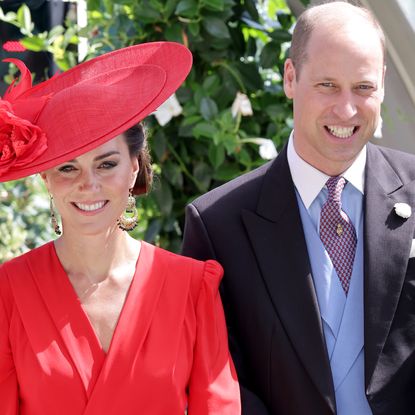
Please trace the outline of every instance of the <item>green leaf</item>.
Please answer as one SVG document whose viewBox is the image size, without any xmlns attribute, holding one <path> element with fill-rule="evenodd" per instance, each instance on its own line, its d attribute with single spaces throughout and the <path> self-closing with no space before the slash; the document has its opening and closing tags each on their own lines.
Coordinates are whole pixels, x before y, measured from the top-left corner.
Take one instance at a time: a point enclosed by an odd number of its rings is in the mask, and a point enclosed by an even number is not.
<svg viewBox="0 0 415 415">
<path fill-rule="evenodd" d="M 183 176 L 179 165 L 175 162 L 168 161 L 164 164 L 163 169 L 163 175 L 169 182 L 171 184 L 174 186 L 181 188 L 183 185 Z"/>
<path fill-rule="evenodd" d="M 144 236 L 144 240 L 148 242 L 154 243 L 158 234 L 160 233 L 162 226 L 162 221 L 159 218 L 150 220 L 148 225 Z"/>
<path fill-rule="evenodd" d="M 203 84 L 203 88 L 206 92 L 207 94 L 211 95 L 215 93 L 216 91 L 220 86 L 220 79 L 216 74 L 212 74 L 204 79 Z"/>
<path fill-rule="evenodd" d="M 17 20 L 19 24 L 21 29 L 23 29 L 25 34 L 30 34 L 32 30 L 33 25 L 32 25 L 30 9 L 29 8 L 24 2 L 19 8 L 17 12 Z"/>
<path fill-rule="evenodd" d="M 268 42 L 270 43 L 266 44 L 261 53 L 260 58 L 260 65 L 264 68 L 270 68 L 277 64 L 278 60 L 281 50 L 280 44 L 275 42 Z"/>
<path fill-rule="evenodd" d="M 158 130 L 152 137 L 150 142 L 151 148 L 155 154 L 158 160 L 163 160 L 164 156 L 165 156 L 167 144 L 166 143 L 166 137 L 163 130 Z"/>
<path fill-rule="evenodd" d="M 289 30 L 291 27 L 293 23 L 293 18 L 291 14 L 287 12 L 282 11 L 278 11 L 277 14 L 277 18 L 282 27 L 282 29 Z"/>
<path fill-rule="evenodd" d="M 204 192 L 208 190 L 212 177 L 212 170 L 210 166 L 206 163 L 202 161 L 201 161 L 197 163 L 196 164 L 193 170 L 193 174 L 199 185 L 200 190 Z"/>
<path fill-rule="evenodd" d="M 280 43 L 287 42 L 291 41 L 292 36 L 287 30 L 281 29 L 276 29 L 270 33 L 269 34 L 272 39 Z"/>
<path fill-rule="evenodd" d="M 209 123 L 203 122 L 202 123 L 198 123 L 193 129 L 193 133 L 196 138 L 202 137 L 211 138 L 217 133 L 217 128 L 213 125 Z"/>
<path fill-rule="evenodd" d="M 239 168 L 237 164 L 231 163 L 227 162 L 229 163 L 225 163 L 214 173 L 213 178 L 216 180 L 225 181 L 223 182 L 228 181 L 234 178 L 240 174 L 241 173 Z"/>
<path fill-rule="evenodd" d="M 164 33 L 165 34 L 165 38 L 166 40 L 180 43 L 182 40 L 182 28 L 180 24 L 176 24 L 167 28 Z"/>
<path fill-rule="evenodd" d="M 197 37 L 199 35 L 200 31 L 200 27 L 199 23 L 195 22 L 191 22 L 188 26 L 190 32 L 193 36 Z"/>
<path fill-rule="evenodd" d="M 261 76 L 259 73 L 259 68 L 255 62 L 249 63 L 236 62 L 235 66 L 240 73 L 244 83 L 247 89 L 255 91 L 263 88 L 263 81 Z"/>
<path fill-rule="evenodd" d="M 210 120 L 214 118 L 218 113 L 218 109 L 217 105 L 215 101 L 208 97 L 205 97 L 201 99 L 200 106 L 200 112 L 205 120 Z"/>
<path fill-rule="evenodd" d="M 172 210 L 173 204 L 173 198 L 171 188 L 166 180 L 161 179 L 160 182 L 155 185 L 153 191 L 156 201 L 161 213 L 164 215 L 169 216 Z"/>
<path fill-rule="evenodd" d="M 230 39 L 230 35 L 229 30 L 227 26 L 224 21 L 219 18 L 215 17 L 212 17 L 208 16 L 210 17 L 205 17 L 202 22 L 204 29 L 212 36 L 221 39 Z"/>
<path fill-rule="evenodd" d="M 245 6 L 248 12 L 252 18 L 253 19 L 256 21 L 260 20 L 259 19 L 259 15 L 256 6 L 256 2 L 253 0 L 245 0 Z"/>
<path fill-rule="evenodd" d="M 175 14 L 178 15 L 189 18 L 193 18 L 197 16 L 198 14 L 198 5 L 196 1 L 194 0 L 181 0 L 178 4 L 175 11 Z"/>
<path fill-rule="evenodd" d="M 161 19 L 161 14 L 156 10 L 148 6 L 144 6 L 140 7 L 137 14 L 139 17 L 141 23 L 148 23 L 153 24 L 159 22 Z"/>
<path fill-rule="evenodd" d="M 252 165 L 252 160 L 250 155 L 248 151 L 244 148 L 242 148 L 240 152 L 238 154 L 238 161 L 248 167 Z"/>
<path fill-rule="evenodd" d="M 216 169 L 224 162 L 225 158 L 225 150 L 223 145 L 211 145 L 209 148 L 209 160 L 213 167 Z"/>
<path fill-rule="evenodd" d="M 46 49 L 46 45 L 45 40 L 42 39 L 37 36 L 32 36 L 34 37 L 27 37 L 20 40 L 21 44 L 27 48 L 29 50 L 36 52 L 43 51 Z"/>
<path fill-rule="evenodd" d="M 213 11 L 223 11 L 224 9 L 224 0 L 209 0 L 204 3 L 203 8 Z"/>
<path fill-rule="evenodd" d="M 175 11 L 177 3 L 177 0 L 167 0 L 162 11 L 162 13 L 164 17 L 164 19 L 168 20 L 174 11 Z"/>
</svg>

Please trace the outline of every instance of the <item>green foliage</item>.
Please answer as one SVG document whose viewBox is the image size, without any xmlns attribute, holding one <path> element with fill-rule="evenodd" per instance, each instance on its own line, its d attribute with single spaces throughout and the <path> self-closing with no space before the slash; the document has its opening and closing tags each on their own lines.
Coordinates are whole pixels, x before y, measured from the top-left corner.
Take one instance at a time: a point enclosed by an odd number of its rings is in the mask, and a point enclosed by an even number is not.
<svg viewBox="0 0 415 415">
<path fill-rule="evenodd" d="M 146 119 L 155 171 L 157 175 L 153 189 L 149 196 L 139 199 L 141 221 L 133 236 L 147 239 L 175 252 L 179 250 L 184 222 L 184 208 L 187 203 L 204 192 L 256 167 L 265 162 L 259 155 L 258 138 L 269 138 L 281 149 L 292 127 L 291 108 L 284 95 L 282 85 L 283 62 L 291 37 L 289 30 L 294 20 L 283 0 L 277 0 L 88 0 L 88 26 L 81 29 L 68 20 L 66 29 L 56 27 L 48 33 L 34 35 L 29 31 L 23 42 L 28 49 L 51 51 L 62 68 L 74 64 L 72 43 L 83 37 L 88 38 L 89 44 L 87 59 L 110 50 L 148 41 L 168 40 L 185 44 L 193 52 L 194 64 L 191 73 L 176 95 L 183 109 L 183 113 L 161 128 L 153 116 Z M 253 116 L 232 115 L 231 108 L 238 92 L 246 94 L 252 106 Z M 30 24 L 24 19 L 17 25 L 30 29 Z"/>
<path fill-rule="evenodd" d="M 0 262 L 10 259 L 19 254 L 27 250 L 40 245 L 46 241 L 52 239 L 52 229 L 49 225 L 49 215 L 47 194 L 39 176 L 33 176 L 22 180 L 0 184 Z"/>
</svg>

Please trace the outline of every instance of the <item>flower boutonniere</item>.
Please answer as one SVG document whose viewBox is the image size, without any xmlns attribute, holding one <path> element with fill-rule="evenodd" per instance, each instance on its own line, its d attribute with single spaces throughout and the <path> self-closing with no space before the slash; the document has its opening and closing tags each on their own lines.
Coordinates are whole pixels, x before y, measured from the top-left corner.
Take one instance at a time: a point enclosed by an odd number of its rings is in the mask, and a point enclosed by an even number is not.
<svg viewBox="0 0 415 415">
<path fill-rule="evenodd" d="M 411 206 L 406 203 L 395 203 L 394 208 L 397 215 L 405 219 L 408 219 L 411 215 L 412 213 Z"/>
</svg>

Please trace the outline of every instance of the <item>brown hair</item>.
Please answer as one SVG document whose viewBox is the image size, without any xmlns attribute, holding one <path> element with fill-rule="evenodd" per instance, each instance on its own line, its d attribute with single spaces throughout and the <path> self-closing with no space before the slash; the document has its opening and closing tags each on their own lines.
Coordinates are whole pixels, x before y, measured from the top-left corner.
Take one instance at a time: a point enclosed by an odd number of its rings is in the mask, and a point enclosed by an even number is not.
<svg viewBox="0 0 415 415">
<path fill-rule="evenodd" d="M 139 164 L 139 172 L 136 181 L 132 190 L 133 194 L 138 195 L 148 193 L 151 187 L 153 177 L 153 173 L 151 165 L 151 160 L 148 148 L 147 139 L 143 125 L 139 123 L 124 132 L 125 140 L 131 157 L 137 157 Z"/>
<path fill-rule="evenodd" d="M 323 19 L 326 21 L 330 18 L 327 13 L 324 6 L 325 6 L 331 3 L 342 3 L 347 4 L 359 15 L 365 19 L 371 24 L 378 34 L 382 49 L 383 55 L 383 60 L 385 65 L 385 56 L 386 52 L 385 43 L 385 35 L 378 21 L 371 11 L 363 7 L 351 3 L 353 2 L 337 0 L 338 1 L 326 1 L 321 4 L 309 7 L 302 13 L 298 19 L 293 33 L 289 56 L 291 59 L 296 70 L 296 76 L 299 78 L 301 67 L 308 59 L 307 52 L 307 47 L 313 31 Z"/>
</svg>

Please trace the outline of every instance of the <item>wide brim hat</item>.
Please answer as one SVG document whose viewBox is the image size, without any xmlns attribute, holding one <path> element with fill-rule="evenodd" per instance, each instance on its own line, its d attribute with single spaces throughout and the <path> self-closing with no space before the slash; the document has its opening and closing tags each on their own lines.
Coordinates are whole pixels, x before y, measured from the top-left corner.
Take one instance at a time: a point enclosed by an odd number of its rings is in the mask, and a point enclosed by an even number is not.
<svg viewBox="0 0 415 415">
<path fill-rule="evenodd" d="M 30 73 L 22 62 L 15 59 L 4 60 L 18 65 L 21 74 L 19 83 L 10 87 L 0 102 L 0 182 L 14 180 L 47 170 L 66 161 L 71 160 L 97 147 L 127 130 L 153 112 L 176 91 L 183 82 L 191 69 L 192 56 L 189 50 L 181 44 L 170 42 L 154 42 L 132 46 L 107 53 L 79 65 L 44 82 L 32 87 Z"/>
</svg>

